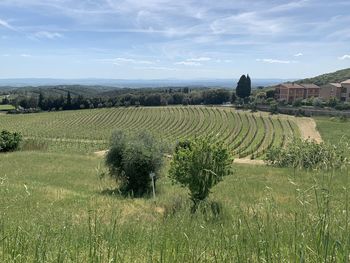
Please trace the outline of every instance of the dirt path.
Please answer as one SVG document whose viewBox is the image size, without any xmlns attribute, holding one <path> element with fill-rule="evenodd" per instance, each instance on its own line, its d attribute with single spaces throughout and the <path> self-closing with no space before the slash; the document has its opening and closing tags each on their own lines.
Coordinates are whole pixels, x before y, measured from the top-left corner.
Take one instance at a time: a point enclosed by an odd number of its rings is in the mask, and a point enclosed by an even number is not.
<svg viewBox="0 0 350 263">
<path fill-rule="evenodd" d="M 108 151 L 106 150 L 102 150 L 104 151 L 100 151 L 94 152 L 95 155 L 99 157 L 104 157 Z"/>
<path fill-rule="evenodd" d="M 310 139 L 314 140 L 319 143 L 323 142 L 323 140 L 318 130 L 317 131 L 317 126 L 315 120 L 311 118 L 308 118 L 305 117 L 301 118 L 296 118 L 294 119 L 298 126 L 301 133 L 302 138 L 305 139 Z"/>
<path fill-rule="evenodd" d="M 265 165 L 265 164 L 263 160 L 253 160 L 246 158 L 244 159 L 236 159 L 235 158 L 234 163 L 238 164 L 242 164 L 259 165 Z M 108 150 L 104 150 L 102 151 L 98 151 L 94 153 L 97 157 L 104 157 L 106 155 L 107 151 Z M 166 158 L 171 158 L 171 155 L 165 155 Z"/>
<path fill-rule="evenodd" d="M 234 159 L 234 163 L 238 164 L 242 164 L 257 165 L 265 165 L 265 162 L 262 160 L 254 160 L 248 159 L 244 158 L 246 159 Z"/>
</svg>

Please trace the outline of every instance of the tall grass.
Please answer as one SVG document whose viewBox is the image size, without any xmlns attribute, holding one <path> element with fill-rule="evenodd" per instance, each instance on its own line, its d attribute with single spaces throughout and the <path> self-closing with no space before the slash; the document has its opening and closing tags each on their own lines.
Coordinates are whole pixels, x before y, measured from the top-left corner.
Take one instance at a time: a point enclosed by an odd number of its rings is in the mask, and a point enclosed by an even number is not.
<svg viewBox="0 0 350 263">
<path fill-rule="evenodd" d="M 261 167 L 237 166 L 234 175 L 229 177 L 215 188 L 211 200 L 220 203 L 222 210 L 219 216 L 201 212 L 191 216 L 188 194 L 182 189 L 172 185 L 166 177 L 160 178 L 157 199 L 134 199 L 102 195 L 99 189 L 94 169 L 101 160 L 86 156 L 27 152 L 0 155 L 0 262 L 349 262 L 349 184 L 347 171 L 313 172 L 304 172 L 296 170 Z"/>
</svg>

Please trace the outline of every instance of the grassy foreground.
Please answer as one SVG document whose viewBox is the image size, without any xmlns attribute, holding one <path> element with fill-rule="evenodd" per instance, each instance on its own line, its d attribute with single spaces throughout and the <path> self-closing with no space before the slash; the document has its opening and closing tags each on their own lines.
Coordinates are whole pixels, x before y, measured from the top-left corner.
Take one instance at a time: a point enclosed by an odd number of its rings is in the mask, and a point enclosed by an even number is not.
<svg viewBox="0 0 350 263">
<path fill-rule="evenodd" d="M 166 177 L 160 179 L 157 199 L 133 199 L 103 194 L 102 189 L 111 186 L 111 182 L 100 182 L 96 175 L 96 168 L 101 167 L 102 159 L 94 156 L 35 152 L 20 152 L 0 155 L 0 262 L 349 262 L 349 218 L 348 175 L 346 171 L 333 174 L 301 173 L 286 169 L 275 169 L 267 167 L 235 166 L 235 174 L 226 179 L 215 188 L 211 200 L 219 203 L 223 208 L 219 216 L 215 216 L 211 213 L 190 215 L 186 191 L 172 184 Z"/>
</svg>

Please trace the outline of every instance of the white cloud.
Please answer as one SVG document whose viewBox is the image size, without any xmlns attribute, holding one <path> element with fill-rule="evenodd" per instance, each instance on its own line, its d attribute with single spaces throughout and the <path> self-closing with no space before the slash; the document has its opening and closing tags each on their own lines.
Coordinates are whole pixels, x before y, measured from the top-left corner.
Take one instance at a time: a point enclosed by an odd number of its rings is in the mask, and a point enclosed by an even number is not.
<svg viewBox="0 0 350 263">
<path fill-rule="evenodd" d="M 109 59 L 100 59 L 96 61 L 111 63 L 115 65 L 128 64 L 148 64 L 150 65 L 155 63 L 153 61 L 145 60 L 140 60 L 129 58 L 117 57 L 119 58 Z"/>
<path fill-rule="evenodd" d="M 63 36 L 62 34 L 55 32 L 41 31 L 34 33 L 34 37 L 38 38 L 42 38 L 53 39 L 62 38 Z"/>
<path fill-rule="evenodd" d="M 339 60 L 343 60 L 350 59 L 350 55 L 345 55 L 343 56 L 338 58 Z"/>
<path fill-rule="evenodd" d="M 4 27 L 11 30 L 16 31 L 17 31 L 15 27 L 14 27 L 4 20 L 0 19 L 0 27 Z"/>
<path fill-rule="evenodd" d="M 287 64 L 296 63 L 296 61 L 285 60 L 271 59 L 256 59 L 256 61 L 261 62 L 272 64 Z"/>
<path fill-rule="evenodd" d="M 303 53 L 298 53 L 293 56 L 295 57 L 299 57 L 303 56 Z"/>
<path fill-rule="evenodd" d="M 26 57 L 24 58 L 32 57 L 32 55 L 28 54 L 23 53 L 25 54 L 20 54 L 21 57 Z"/>
<path fill-rule="evenodd" d="M 175 71 L 179 70 L 177 68 L 165 67 L 137 67 L 134 69 L 143 70 L 150 70 L 159 71 L 157 70 L 162 71 Z"/>
<path fill-rule="evenodd" d="M 287 11 L 295 9 L 304 7 L 308 4 L 309 0 L 302 0 L 298 1 L 292 1 L 286 4 L 284 4 L 277 6 L 273 7 L 268 11 L 274 12 L 278 12 Z"/>
<path fill-rule="evenodd" d="M 208 57 L 200 57 L 198 58 L 191 58 L 186 60 L 186 61 L 193 62 L 200 62 L 211 61 L 212 59 Z"/>
<path fill-rule="evenodd" d="M 271 17 L 269 18 L 262 16 L 256 12 L 248 12 L 244 13 L 240 13 L 240 14 L 218 19 L 211 23 L 210 28 L 214 34 L 256 34 L 254 35 L 272 34 L 277 33 L 283 31 L 284 26 L 281 19 Z"/>
<path fill-rule="evenodd" d="M 173 64 L 177 65 L 192 66 L 201 66 L 202 64 L 197 62 L 189 61 L 180 61 L 182 62 L 177 62 Z"/>
</svg>

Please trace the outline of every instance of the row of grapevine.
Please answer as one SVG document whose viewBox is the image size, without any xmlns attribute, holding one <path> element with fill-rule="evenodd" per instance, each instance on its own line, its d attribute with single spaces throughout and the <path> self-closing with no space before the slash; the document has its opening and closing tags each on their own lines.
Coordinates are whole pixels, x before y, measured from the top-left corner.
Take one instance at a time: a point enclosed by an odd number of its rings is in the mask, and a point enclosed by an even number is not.
<svg viewBox="0 0 350 263">
<path fill-rule="evenodd" d="M 119 129 L 130 131 L 148 130 L 163 139 L 171 143 L 181 139 L 210 134 L 216 136 L 217 140 L 223 140 L 232 150 L 237 157 L 244 158 L 262 158 L 267 150 L 275 146 L 283 146 L 291 138 L 299 135 L 295 122 L 291 118 L 281 117 L 272 117 L 265 114 L 256 114 L 235 110 L 231 108 L 217 107 L 191 106 L 184 107 L 175 107 L 119 108 L 56 112 L 22 115 L 6 115 L 0 116 L 0 128 L 21 132 L 25 138 L 45 140 L 56 146 L 49 149 L 64 149 L 68 152 L 70 143 L 73 148 L 81 147 L 87 153 L 107 146 L 110 135 L 114 130 Z M 57 147 L 58 143 L 67 147 Z"/>
</svg>

